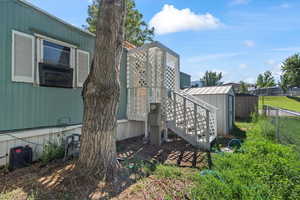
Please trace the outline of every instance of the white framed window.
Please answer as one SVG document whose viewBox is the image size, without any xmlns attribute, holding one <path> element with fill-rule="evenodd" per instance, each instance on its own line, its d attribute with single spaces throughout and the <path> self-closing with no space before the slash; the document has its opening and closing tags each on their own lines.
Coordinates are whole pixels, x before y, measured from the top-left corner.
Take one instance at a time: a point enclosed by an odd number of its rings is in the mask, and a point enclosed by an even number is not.
<svg viewBox="0 0 300 200">
<path fill-rule="evenodd" d="M 83 85 L 89 73 L 90 67 L 90 57 L 89 52 L 81 50 L 78 49 L 77 52 L 77 74 L 76 72 L 77 78 L 77 86 L 79 87 L 83 87 Z"/>
<path fill-rule="evenodd" d="M 37 74 L 36 81 L 37 79 L 37 84 L 45 86 L 45 84 L 40 80 L 40 76 L 42 72 L 38 71 L 40 70 L 39 64 L 48 65 L 50 65 L 57 68 L 57 69 L 61 68 L 62 70 L 72 68 L 73 70 L 72 75 L 73 73 L 73 80 L 72 85 L 73 89 L 75 87 L 76 69 L 76 63 L 75 52 L 77 47 L 71 44 L 64 42 L 45 36 L 38 34 L 34 34 L 37 38 Z M 59 86 L 56 85 L 56 87 L 64 87 L 65 85 L 66 84 L 62 84 Z M 61 79 L 62 77 L 61 76 L 56 79 Z M 55 74 L 54 69 L 53 74 Z"/>
<path fill-rule="evenodd" d="M 34 81 L 35 51 L 35 41 L 34 36 L 17 31 L 13 30 L 12 33 L 12 81 L 16 82 L 20 82 L 33 83 Z"/>
</svg>

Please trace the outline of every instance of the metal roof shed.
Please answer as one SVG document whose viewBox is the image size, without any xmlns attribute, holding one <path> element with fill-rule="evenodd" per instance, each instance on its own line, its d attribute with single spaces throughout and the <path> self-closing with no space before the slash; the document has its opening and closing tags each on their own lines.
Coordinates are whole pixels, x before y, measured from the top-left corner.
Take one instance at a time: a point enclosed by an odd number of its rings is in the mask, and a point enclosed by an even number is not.
<svg viewBox="0 0 300 200">
<path fill-rule="evenodd" d="M 213 86 L 211 87 L 192 88 L 186 89 L 183 91 L 187 93 L 194 96 L 218 108 L 217 113 L 217 132 L 218 136 L 224 136 L 229 134 L 233 127 L 233 125 L 235 117 L 235 95 L 232 86 Z"/>
</svg>

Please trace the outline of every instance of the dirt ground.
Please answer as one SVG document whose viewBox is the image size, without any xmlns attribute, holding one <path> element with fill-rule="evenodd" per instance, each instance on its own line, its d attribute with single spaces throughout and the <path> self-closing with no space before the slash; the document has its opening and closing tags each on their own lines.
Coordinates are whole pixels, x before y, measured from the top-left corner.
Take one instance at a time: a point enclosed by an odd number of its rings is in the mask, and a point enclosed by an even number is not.
<svg viewBox="0 0 300 200">
<path fill-rule="evenodd" d="M 98 180 L 88 180 L 84 177 L 80 178 L 74 178 L 74 173 L 75 161 L 64 162 L 60 160 L 51 163 L 43 167 L 38 163 L 26 168 L 16 170 L 10 173 L 4 169 L 0 171 L 0 200 L 5 199 L 21 200 L 26 199 L 73 199 L 128 199 L 132 200 L 149 199 L 164 199 L 164 194 L 169 193 L 179 193 L 183 191 L 192 184 L 187 180 L 181 179 L 177 180 L 163 179 L 153 175 L 140 177 L 126 169 L 124 164 L 126 160 L 133 160 L 131 159 L 155 162 L 166 164 L 181 166 L 183 170 L 188 172 L 195 171 L 207 166 L 207 154 L 203 152 L 199 152 L 180 138 L 174 137 L 172 142 L 164 144 L 161 146 L 155 146 L 147 144 L 143 144 L 142 138 L 136 138 L 123 141 L 118 143 L 117 148 L 119 157 L 125 160 L 121 163 L 124 168 L 124 174 L 122 170 L 119 180 L 111 185 L 106 185 L 102 182 Z"/>
</svg>

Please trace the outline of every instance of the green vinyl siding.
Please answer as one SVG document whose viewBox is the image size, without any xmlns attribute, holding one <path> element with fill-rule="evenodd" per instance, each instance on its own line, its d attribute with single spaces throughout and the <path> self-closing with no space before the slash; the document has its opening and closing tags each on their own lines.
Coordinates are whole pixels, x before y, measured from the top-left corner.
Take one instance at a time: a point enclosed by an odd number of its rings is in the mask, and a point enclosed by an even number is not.
<svg viewBox="0 0 300 200">
<path fill-rule="evenodd" d="M 188 74 L 181 72 L 180 73 L 180 88 L 182 89 L 191 87 L 191 76 Z"/>
<path fill-rule="evenodd" d="M 56 20 L 49 16 L 25 4 L 16 0 L 7 0 L 5 1 L 0 1 L 0 93 L 0 131 L 7 130 L 21 129 L 48 126 L 54 126 L 63 123 L 77 124 L 82 122 L 83 107 L 81 95 L 81 88 L 68 89 L 62 88 L 41 87 L 30 83 L 22 83 L 12 82 L 11 77 L 12 37 L 12 30 L 18 31 L 32 35 L 36 32 L 52 38 L 76 45 L 80 49 L 90 52 L 91 59 L 94 47 L 94 37 Z M 123 88 L 127 85 L 121 88 L 121 101 L 119 109 L 119 114 L 118 118 L 126 118 L 126 103 L 127 95 Z M 125 72 L 121 72 L 120 77 L 126 80 L 126 68 Z M 121 61 L 126 63 L 126 58 Z"/>
</svg>

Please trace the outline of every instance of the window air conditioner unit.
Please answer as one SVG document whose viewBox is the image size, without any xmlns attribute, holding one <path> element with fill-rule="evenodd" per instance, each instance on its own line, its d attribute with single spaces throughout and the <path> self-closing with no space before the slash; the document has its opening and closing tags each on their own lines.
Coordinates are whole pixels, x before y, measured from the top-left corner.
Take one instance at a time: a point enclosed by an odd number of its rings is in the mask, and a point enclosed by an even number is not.
<svg viewBox="0 0 300 200">
<path fill-rule="evenodd" d="M 40 86 L 53 87 L 68 88 L 72 88 L 73 86 L 73 70 L 72 68 L 58 65 L 54 65 L 43 63 L 39 63 L 39 78 Z"/>
</svg>

